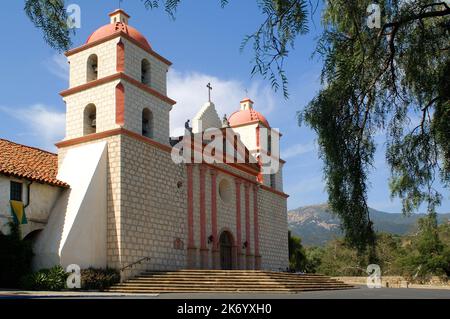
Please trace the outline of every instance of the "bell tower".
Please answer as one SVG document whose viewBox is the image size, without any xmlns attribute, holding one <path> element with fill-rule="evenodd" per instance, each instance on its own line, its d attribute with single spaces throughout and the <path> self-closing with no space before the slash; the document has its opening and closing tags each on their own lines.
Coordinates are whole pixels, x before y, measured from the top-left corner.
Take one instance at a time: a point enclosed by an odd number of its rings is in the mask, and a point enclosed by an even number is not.
<svg viewBox="0 0 450 319">
<path fill-rule="evenodd" d="M 175 102 L 167 96 L 167 71 L 172 63 L 154 51 L 145 37 L 137 30 L 128 24 L 130 17 L 125 11 L 119 9 L 109 14 L 110 23 L 101 27 L 91 34 L 84 45 L 66 52 L 70 67 L 69 88 L 61 93 L 66 105 L 66 141 L 120 129 L 140 135 L 165 145 L 169 145 L 169 116 L 171 109 Z"/>
</svg>

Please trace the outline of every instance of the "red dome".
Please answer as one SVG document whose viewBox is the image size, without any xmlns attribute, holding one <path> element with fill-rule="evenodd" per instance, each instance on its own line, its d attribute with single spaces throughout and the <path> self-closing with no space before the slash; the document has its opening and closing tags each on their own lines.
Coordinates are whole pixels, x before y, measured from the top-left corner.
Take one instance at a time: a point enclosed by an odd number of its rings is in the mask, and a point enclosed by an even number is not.
<svg viewBox="0 0 450 319">
<path fill-rule="evenodd" d="M 114 24 L 108 24 L 101 27 L 91 34 L 86 43 L 86 44 L 94 42 L 102 39 L 116 33 L 123 32 L 139 43 L 142 47 L 148 50 L 151 50 L 151 46 L 143 35 L 139 31 L 132 27 L 121 22 L 118 22 Z"/>
<path fill-rule="evenodd" d="M 237 111 L 230 115 L 229 119 L 228 120 L 230 124 L 230 126 L 238 126 L 258 121 L 268 128 L 270 128 L 270 126 L 268 122 L 264 116 L 260 113 L 251 108 L 252 109 L 241 110 Z"/>
</svg>

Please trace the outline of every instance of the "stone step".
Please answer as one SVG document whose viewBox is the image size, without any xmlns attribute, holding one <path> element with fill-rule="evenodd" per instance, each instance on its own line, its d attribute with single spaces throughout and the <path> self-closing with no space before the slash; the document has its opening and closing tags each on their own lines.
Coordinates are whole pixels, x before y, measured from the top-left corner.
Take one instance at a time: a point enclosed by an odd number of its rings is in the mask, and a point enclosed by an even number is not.
<svg viewBox="0 0 450 319">
<path fill-rule="evenodd" d="M 193 275 L 187 274 L 144 274 L 137 276 L 140 278 L 157 278 L 161 277 L 182 278 L 218 278 L 226 280 L 233 278 L 252 279 L 256 279 L 264 277 L 268 278 L 289 279 L 289 280 L 293 279 L 316 280 L 324 280 L 331 279 L 328 277 L 319 277 L 299 276 L 295 276 L 261 275 L 236 275 L 232 274 L 228 275 L 223 274 L 213 275 L 203 275 L 197 274 Z"/>
<path fill-rule="evenodd" d="M 184 292 L 269 292 L 297 292 L 301 291 L 349 289 L 354 288 L 337 280 L 326 276 L 313 274 L 298 274 L 269 271 L 241 270 L 181 270 L 179 271 L 148 271 L 123 283 L 111 287 L 108 291 L 120 292 L 145 293 Z"/>
<path fill-rule="evenodd" d="M 281 282 L 304 283 L 312 282 L 325 284 L 328 283 L 337 283 L 338 281 L 334 279 L 311 280 L 303 279 L 283 279 L 265 278 L 251 279 L 247 280 L 242 278 L 228 278 L 230 279 L 213 278 L 209 277 L 200 279 L 200 278 L 195 279 L 191 278 L 178 278 L 166 277 L 156 278 L 139 277 L 128 280 L 131 282 L 182 282 L 180 283 L 188 282 L 194 282 L 192 283 L 201 282 L 209 282 L 218 284 L 225 283 L 235 282 L 242 283 L 248 283 L 257 282 L 262 283 Z"/>
<path fill-rule="evenodd" d="M 270 271 L 250 270 L 176 270 L 172 271 L 146 271 L 142 274 L 160 274 L 171 275 L 169 274 L 178 275 L 192 274 L 207 275 L 216 275 L 220 274 L 231 275 L 260 275 L 262 274 L 267 275 L 271 274 L 275 275 L 296 276 L 320 277 L 328 277 L 323 275 L 317 274 L 302 274 L 283 272 Z"/>
<path fill-rule="evenodd" d="M 340 283 L 330 283 L 326 285 L 319 283 L 300 283 L 302 284 L 294 283 L 232 283 L 220 285 L 217 285 L 213 282 L 189 283 L 190 282 L 185 283 L 171 282 L 167 283 L 155 282 L 145 282 L 147 283 L 136 281 L 138 282 L 128 282 L 117 284 L 118 287 L 131 286 L 142 286 L 149 287 L 153 286 L 170 287 L 212 287 L 210 286 L 219 287 L 306 287 L 313 286 L 317 287 L 348 286 L 348 285 Z"/>
<path fill-rule="evenodd" d="M 275 293 L 293 293 L 311 291 L 341 290 L 351 289 L 354 287 L 324 287 L 304 288 L 294 289 L 296 290 L 288 289 L 266 289 L 262 288 L 248 289 L 234 289 L 216 288 L 206 289 L 184 288 L 186 289 L 178 288 L 162 288 L 154 289 L 120 288 L 114 288 L 116 287 L 105 290 L 110 292 L 129 293 L 148 293 L 146 294 L 155 293 L 197 293 L 206 292 L 225 293 L 242 292 Z"/>
</svg>

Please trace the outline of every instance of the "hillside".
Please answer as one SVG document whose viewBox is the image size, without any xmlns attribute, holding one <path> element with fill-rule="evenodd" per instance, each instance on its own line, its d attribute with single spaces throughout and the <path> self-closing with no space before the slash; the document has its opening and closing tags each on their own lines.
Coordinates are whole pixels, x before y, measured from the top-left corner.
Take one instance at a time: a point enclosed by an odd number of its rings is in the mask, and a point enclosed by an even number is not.
<svg viewBox="0 0 450 319">
<path fill-rule="evenodd" d="M 289 228 L 294 235 L 301 237 L 303 244 L 308 245 L 323 245 L 331 239 L 342 236 L 341 235 L 339 218 L 333 215 L 330 211 L 327 204 L 300 207 L 288 212 L 288 220 Z M 415 230 L 418 219 L 425 214 L 414 214 L 408 217 L 398 213 L 388 213 L 369 208 L 370 214 L 376 231 L 385 232 L 402 235 L 409 233 Z M 450 219 L 450 214 L 438 214 L 438 223 L 445 222 Z"/>
</svg>

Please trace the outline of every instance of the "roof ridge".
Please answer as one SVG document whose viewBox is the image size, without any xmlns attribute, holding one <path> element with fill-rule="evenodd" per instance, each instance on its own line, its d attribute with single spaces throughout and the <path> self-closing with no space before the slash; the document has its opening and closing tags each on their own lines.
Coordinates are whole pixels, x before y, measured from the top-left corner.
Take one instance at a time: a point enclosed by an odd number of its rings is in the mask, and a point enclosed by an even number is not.
<svg viewBox="0 0 450 319">
<path fill-rule="evenodd" d="M 10 143 L 20 146 L 32 149 L 43 152 L 47 153 L 51 155 L 57 156 L 57 154 L 40 148 L 23 144 L 16 142 L 8 140 L 4 138 L 0 138 L 0 140 Z"/>
</svg>

